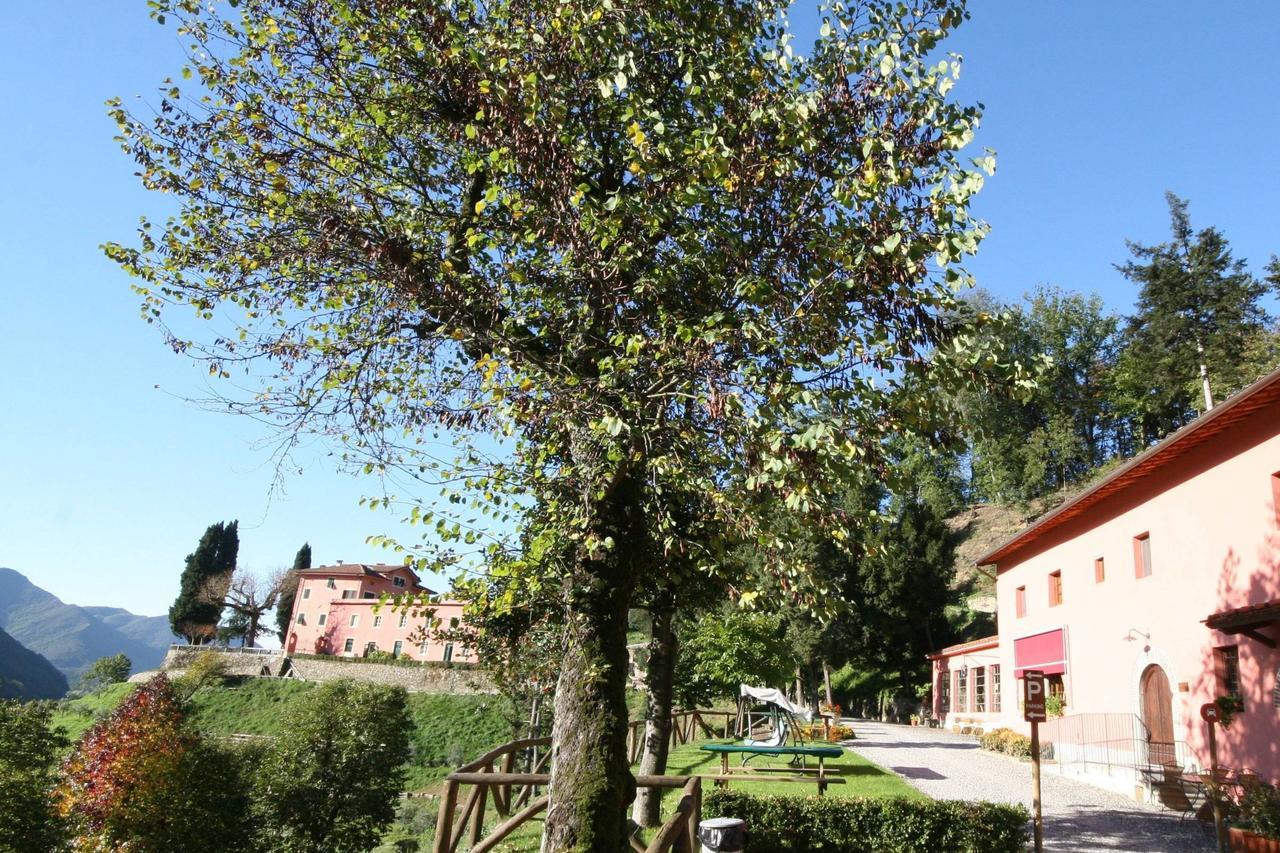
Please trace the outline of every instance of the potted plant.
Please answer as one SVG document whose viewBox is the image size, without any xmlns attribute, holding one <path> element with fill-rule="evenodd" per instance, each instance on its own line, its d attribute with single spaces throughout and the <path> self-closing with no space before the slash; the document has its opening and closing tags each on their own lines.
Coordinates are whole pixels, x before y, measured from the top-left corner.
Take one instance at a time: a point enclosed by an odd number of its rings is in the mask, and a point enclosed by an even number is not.
<svg viewBox="0 0 1280 853">
<path fill-rule="evenodd" d="M 920 725 L 921 719 L 920 715 L 916 714 L 912 714 L 909 719 L 910 725 L 916 727 Z"/>
<path fill-rule="evenodd" d="M 1236 714 L 1243 712 L 1244 708 L 1242 700 L 1238 695 L 1228 694 L 1229 695 L 1219 696 L 1214 700 L 1214 704 L 1218 707 L 1219 713 L 1219 723 L 1225 728 L 1229 727 Z"/>
<path fill-rule="evenodd" d="M 1280 793 L 1273 785 L 1261 784 L 1243 794 L 1239 802 L 1240 821 L 1229 828 L 1230 848 L 1237 853 L 1280 853 Z"/>
<path fill-rule="evenodd" d="M 1051 718 L 1060 717 L 1064 715 L 1066 705 L 1062 695 L 1058 694 L 1051 694 L 1045 698 L 1046 715 Z"/>
</svg>

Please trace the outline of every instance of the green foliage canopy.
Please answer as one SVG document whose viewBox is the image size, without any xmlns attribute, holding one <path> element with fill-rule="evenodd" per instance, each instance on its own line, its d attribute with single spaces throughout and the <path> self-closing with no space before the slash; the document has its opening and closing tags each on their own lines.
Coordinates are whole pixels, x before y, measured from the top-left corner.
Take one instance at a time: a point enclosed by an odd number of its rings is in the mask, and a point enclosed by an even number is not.
<svg viewBox="0 0 1280 853">
<path fill-rule="evenodd" d="M 174 633 L 184 636 L 190 644 L 214 638 L 223 607 L 223 600 L 235 570 L 238 550 L 238 521 L 228 523 L 220 522 L 210 525 L 202 536 L 194 552 L 187 556 L 181 577 L 179 593 L 169 612 L 170 623 Z"/>
<path fill-rule="evenodd" d="M 0 700 L 0 851 L 7 853 L 34 853 L 59 849 L 65 837 L 65 825 L 54 805 L 53 792 L 58 756 L 67 743 L 61 732 L 51 726 L 52 704 L 41 702 L 21 702 Z"/>
</svg>

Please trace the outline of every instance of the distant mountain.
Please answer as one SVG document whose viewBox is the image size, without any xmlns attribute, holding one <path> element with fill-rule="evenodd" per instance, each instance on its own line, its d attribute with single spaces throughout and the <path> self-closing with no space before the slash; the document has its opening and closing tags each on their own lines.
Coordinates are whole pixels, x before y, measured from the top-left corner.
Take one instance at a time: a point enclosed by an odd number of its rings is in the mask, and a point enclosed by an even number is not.
<svg viewBox="0 0 1280 853">
<path fill-rule="evenodd" d="M 62 697 L 68 689 L 68 682 L 64 675 L 42 656 L 26 648 L 4 631 L 0 629 L 0 698 L 11 699 L 54 699 Z"/>
<path fill-rule="evenodd" d="M 0 568 L 0 627 L 25 647 L 40 654 L 61 671 L 72 685 L 97 658 L 124 652 L 130 658 L 135 672 L 159 667 L 168 645 L 175 639 L 167 632 L 167 617 L 141 617 L 118 608 L 84 607 L 67 604 L 48 592 L 36 586 L 20 573 L 12 569 Z"/>
</svg>

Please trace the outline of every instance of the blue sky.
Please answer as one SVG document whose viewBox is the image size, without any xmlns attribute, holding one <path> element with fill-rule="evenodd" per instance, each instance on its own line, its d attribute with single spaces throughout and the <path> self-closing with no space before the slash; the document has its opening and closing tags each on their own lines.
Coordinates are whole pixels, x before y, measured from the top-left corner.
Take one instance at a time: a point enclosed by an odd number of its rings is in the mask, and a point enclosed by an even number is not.
<svg viewBox="0 0 1280 853">
<path fill-rule="evenodd" d="M 137 187 L 130 162 L 117 150 L 102 101 L 145 93 L 182 64 L 173 30 L 149 22 L 143 0 L 15 4 L 6 10 L 0 73 L 6 125 L 0 144 L 0 565 L 17 569 L 65 600 L 162 614 L 174 596 L 183 557 L 212 520 L 241 519 L 241 565 L 265 571 L 288 563 L 303 540 L 311 541 L 317 561 L 377 559 L 383 555 L 363 544 L 369 534 L 394 532 L 396 516 L 357 507 L 379 484 L 337 474 L 323 447 L 298 455 L 304 470 L 274 496 L 266 430 L 256 423 L 208 413 L 182 401 L 203 394 L 202 370 L 169 353 L 153 329 L 141 322 L 128 280 L 97 249 L 106 239 L 129 240 L 139 214 L 164 209 Z M 996 148 L 999 166 L 975 207 L 994 229 L 971 267 L 984 287 L 1012 299 L 1041 281 L 1102 294 L 1112 309 L 1129 310 L 1135 291 L 1111 267 L 1125 258 L 1125 237 L 1154 242 L 1166 236 L 1165 189 L 1189 198 L 1194 223 L 1219 226 L 1256 271 L 1280 246 L 1280 172 L 1273 159 L 1280 123 L 1272 82 L 1280 3 L 1240 2 L 1223 7 L 1186 0 L 1159 2 L 1007 2 L 979 0 L 950 47 L 966 57 L 957 97 L 984 102 L 987 111 L 977 145 Z"/>
</svg>

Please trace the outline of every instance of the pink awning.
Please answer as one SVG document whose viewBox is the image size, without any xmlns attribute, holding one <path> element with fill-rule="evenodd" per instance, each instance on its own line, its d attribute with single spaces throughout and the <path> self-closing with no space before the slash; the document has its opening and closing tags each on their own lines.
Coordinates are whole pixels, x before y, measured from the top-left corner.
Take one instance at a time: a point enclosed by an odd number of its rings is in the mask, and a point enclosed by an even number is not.
<svg viewBox="0 0 1280 853">
<path fill-rule="evenodd" d="M 1047 675 L 1065 673 L 1065 646 L 1062 628 L 1014 640 L 1015 678 L 1022 678 L 1025 670 L 1040 670 Z"/>
</svg>

